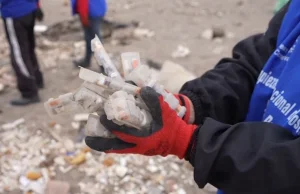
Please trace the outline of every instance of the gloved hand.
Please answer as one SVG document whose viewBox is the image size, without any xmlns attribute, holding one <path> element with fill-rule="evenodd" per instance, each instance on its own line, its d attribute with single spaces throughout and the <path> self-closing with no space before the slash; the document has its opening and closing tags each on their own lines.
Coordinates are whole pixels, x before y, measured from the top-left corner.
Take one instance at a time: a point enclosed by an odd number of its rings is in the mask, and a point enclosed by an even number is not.
<svg viewBox="0 0 300 194">
<path fill-rule="evenodd" d="M 36 9 L 36 19 L 39 21 L 43 21 L 44 17 L 44 14 L 41 8 L 38 7 L 37 11 Z"/>
<path fill-rule="evenodd" d="M 107 153 L 115 153 L 126 154 L 130 153 L 139 154 L 150 156 L 157 155 L 165 156 L 170 155 L 175 155 L 181 158 L 185 157 L 186 152 L 190 143 L 193 133 L 198 126 L 186 124 L 182 119 L 178 117 L 175 111 L 170 108 L 168 104 L 164 101 L 162 96 L 157 93 L 150 87 L 145 87 L 141 89 L 141 97 L 147 106 L 153 119 L 153 120 L 150 130 L 140 130 L 125 126 L 126 125 L 120 126 L 107 119 L 105 115 L 100 118 L 101 123 L 118 138 L 111 139 L 99 137 L 86 137 L 85 141 L 88 146 L 94 150 L 103 151 Z"/>
<path fill-rule="evenodd" d="M 190 99 L 186 96 L 182 94 L 174 94 L 174 96 L 178 99 L 181 106 L 185 106 L 186 110 L 186 112 L 183 118 L 182 118 L 186 123 L 191 124 L 194 122 L 195 118 L 195 114 L 193 105 Z"/>
</svg>

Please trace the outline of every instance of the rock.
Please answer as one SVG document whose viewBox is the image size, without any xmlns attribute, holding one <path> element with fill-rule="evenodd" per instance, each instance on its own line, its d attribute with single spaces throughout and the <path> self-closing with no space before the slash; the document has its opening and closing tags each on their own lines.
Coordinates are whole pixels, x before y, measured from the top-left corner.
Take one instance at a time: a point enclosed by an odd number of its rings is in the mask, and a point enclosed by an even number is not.
<svg viewBox="0 0 300 194">
<path fill-rule="evenodd" d="M 186 47 L 182 45 L 178 45 L 177 49 L 172 53 L 172 57 L 175 58 L 182 58 L 187 57 L 190 53 L 190 52 L 189 48 Z"/>
<path fill-rule="evenodd" d="M 158 75 L 158 82 L 163 85 L 166 89 L 172 93 L 178 93 L 184 83 L 186 83 L 186 82 L 196 78 L 196 76 L 190 72 L 189 72 L 182 66 L 178 64 L 174 63 L 170 61 L 165 61 L 163 65 L 161 70 Z"/>
<path fill-rule="evenodd" d="M 118 177 L 123 178 L 126 174 L 128 170 L 126 167 L 121 166 L 117 166 L 115 169 L 115 171 Z"/>
<path fill-rule="evenodd" d="M 207 29 L 203 31 L 201 35 L 202 37 L 203 38 L 208 40 L 212 40 L 213 38 L 214 33 L 212 29 Z"/>
</svg>

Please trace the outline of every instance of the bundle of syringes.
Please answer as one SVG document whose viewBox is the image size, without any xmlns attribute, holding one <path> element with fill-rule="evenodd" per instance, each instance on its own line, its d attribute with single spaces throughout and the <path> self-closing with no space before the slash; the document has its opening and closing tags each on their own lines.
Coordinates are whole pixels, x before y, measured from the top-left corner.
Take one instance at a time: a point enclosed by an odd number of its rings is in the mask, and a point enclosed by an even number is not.
<svg viewBox="0 0 300 194">
<path fill-rule="evenodd" d="M 163 96 L 165 102 L 167 102 L 172 109 L 176 111 L 179 117 L 183 117 L 187 108 L 181 106 L 177 98 L 172 94 L 167 92 L 162 85 L 158 84 L 153 73 L 148 66 L 141 64 L 139 53 L 133 52 L 121 53 L 121 59 L 123 70 L 123 78 L 111 60 L 98 37 L 95 37 L 92 41 L 92 49 L 96 60 L 99 65 L 103 66 L 106 75 L 95 72 L 84 68 L 80 68 L 79 77 L 84 81 L 80 87 L 74 92 L 61 95 L 57 98 L 52 98 L 45 102 L 45 108 L 49 115 L 53 117 L 57 116 L 63 113 L 71 114 L 73 111 L 90 113 L 88 119 L 86 127 L 86 135 L 93 136 L 98 136 L 110 138 L 115 137 L 103 127 L 100 122 L 100 116 L 104 114 L 111 120 L 117 124 L 131 126 L 140 130 L 148 130 L 152 122 L 152 118 L 148 111 L 148 108 L 139 96 L 140 88 L 147 86 L 152 87 L 154 90 Z"/>
</svg>

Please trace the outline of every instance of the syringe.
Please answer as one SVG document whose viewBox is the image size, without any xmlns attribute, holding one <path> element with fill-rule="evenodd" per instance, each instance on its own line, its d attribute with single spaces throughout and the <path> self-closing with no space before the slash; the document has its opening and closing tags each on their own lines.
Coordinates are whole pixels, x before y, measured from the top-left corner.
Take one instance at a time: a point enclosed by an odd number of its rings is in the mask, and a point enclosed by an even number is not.
<svg viewBox="0 0 300 194">
<path fill-rule="evenodd" d="M 178 116 L 182 118 L 185 115 L 186 109 L 185 107 L 180 105 L 179 101 L 173 94 L 166 91 L 163 86 L 158 83 L 157 82 L 157 81 L 153 76 L 149 67 L 145 65 L 141 65 L 139 62 L 138 65 L 134 65 L 134 60 L 136 61 L 140 61 L 138 53 L 124 53 L 120 56 L 122 57 L 122 62 L 126 62 L 127 63 L 123 64 L 123 68 L 126 67 L 126 69 L 131 69 L 131 71 L 127 74 L 125 74 L 125 78 L 134 82 L 139 87 L 143 87 L 147 86 L 152 87 L 155 91 L 163 96 L 165 102 L 167 102 L 172 109 L 176 111 Z"/>
<path fill-rule="evenodd" d="M 121 90 L 126 92 L 134 96 L 138 95 L 140 92 L 141 88 L 125 82 L 114 79 L 110 77 L 108 77 L 100 73 L 100 74 L 96 72 L 81 67 L 80 69 L 79 76 L 82 79 L 88 82 L 93 83 L 99 86 L 104 87 L 108 89 L 110 89 L 114 91 L 119 91 Z"/>
<path fill-rule="evenodd" d="M 92 51 L 94 52 L 94 56 L 98 64 L 103 66 L 105 72 L 108 76 L 109 77 L 114 78 L 119 80 L 123 80 L 120 74 L 113 63 L 112 62 L 109 56 L 105 50 L 103 45 L 100 40 L 96 35 L 95 38 L 91 41 Z"/>
</svg>

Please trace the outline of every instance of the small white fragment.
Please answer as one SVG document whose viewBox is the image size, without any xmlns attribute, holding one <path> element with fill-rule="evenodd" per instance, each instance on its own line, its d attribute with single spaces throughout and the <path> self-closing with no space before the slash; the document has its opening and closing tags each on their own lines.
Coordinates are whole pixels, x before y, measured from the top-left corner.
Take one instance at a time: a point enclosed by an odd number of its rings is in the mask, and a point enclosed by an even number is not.
<svg viewBox="0 0 300 194">
<path fill-rule="evenodd" d="M 189 48 L 186 47 L 182 45 L 178 45 L 177 49 L 172 53 L 172 57 L 175 58 L 182 58 L 187 57 L 190 53 L 190 52 Z"/>
<path fill-rule="evenodd" d="M 186 191 L 185 190 L 181 188 L 181 190 L 180 188 L 177 192 L 177 194 L 186 194 Z"/>
<path fill-rule="evenodd" d="M 15 128 L 24 123 L 25 123 L 25 119 L 23 118 L 19 118 L 21 119 L 16 120 L 13 122 L 2 125 L 1 129 L 2 128 L 4 130 L 10 130 Z"/>
<path fill-rule="evenodd" d="M 115 171 L 118 177 L 119 176 L 121 178 L 125 176 L 128 170 L 126 167 L 121 166 L 117 166 L 115 169 Z"/>
<path fill-rule="evenodd" d="M 204 30 L 201 35 L 202 37 L 203 38 L 208 40 L 212 40 L 213 38 L 213 33 L 214 35 L 213 29 L 209 28 L 209 29 Z"/>
<path fill-rule="evenodd" d="M 63 157 L 61 156 L 57 157 L 54 159 L 55 164 L 56 164 L 60 166 L 64 166 L 66 163 Z"/>
<path fill-rule="evenodd" d="M 158 171 L 158 168 L 156 166 L 152 165 L 148 165 L 147 168 L 147 170 L 151 172 L 152 173 L 154 173 Z"/>
<path fill-rule="evenodd" d="M 144 37 L 150 38 L 151 37 L 155 36 L 155 32 L 148 29 L 142 28 L 136 28 L 133 33 L 135 37 L 139 38 Z"/>
<path fill-rule="evenodd" d="M 76 114 L 74 117 L 74 121 L 78 122 L 87 121 L 89 116 L 88 112 L 87 114 L 83 113 L 84 114 Z"/>
</svg>

